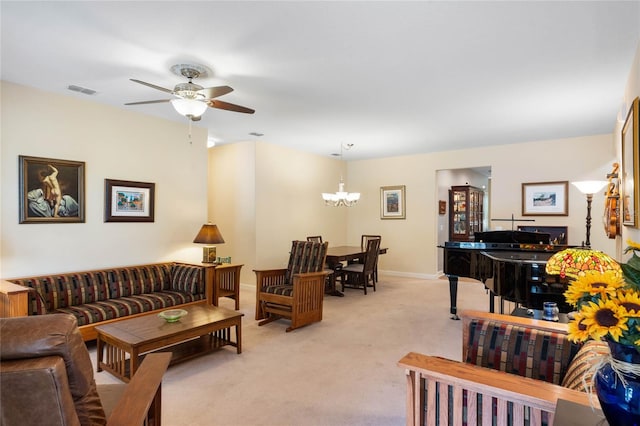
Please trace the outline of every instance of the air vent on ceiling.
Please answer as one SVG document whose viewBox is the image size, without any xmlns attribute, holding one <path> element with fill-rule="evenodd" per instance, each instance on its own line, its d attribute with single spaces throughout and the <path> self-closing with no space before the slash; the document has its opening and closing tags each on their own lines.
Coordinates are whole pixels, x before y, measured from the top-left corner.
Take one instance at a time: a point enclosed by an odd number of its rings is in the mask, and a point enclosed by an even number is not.
<svg viewBox="0 0 640 426">
<path fill-rule="evenodd" d="M 95 90 L 90 89 L 79 86 L 73 85 L 69 85 L 68 88 L 69 90 L 79 92 L 88 95 L 93 95 L 97 93 Z"/>
<path fill-rule="evenodd" d="M 264 136 L 264 134 L 263 133 L 255 132 L 250 132 L 249 135 L 259 137 Z"/>
</svg>

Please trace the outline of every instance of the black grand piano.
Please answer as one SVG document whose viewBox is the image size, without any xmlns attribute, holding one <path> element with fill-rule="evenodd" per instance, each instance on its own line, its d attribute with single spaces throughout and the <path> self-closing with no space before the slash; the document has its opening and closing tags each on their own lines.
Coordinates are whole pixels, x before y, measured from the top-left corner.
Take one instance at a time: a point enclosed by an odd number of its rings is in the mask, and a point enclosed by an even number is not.
<svg viewBox="0 0 640 426">
<path fill-rule="evenodd" d="M 490 232 L 475 232 L 475 241 L 471 242 L 450 241 L 439 247 L 444 248 L 444 272 L 449 278 L 451 304 L 450 311 L 453 319 L 457 319 L 457 299 L 458 277 L 466 277 L 480 280 L 489 292 L 491 313 L 495 311 L 495 296 L 500 297 L 500 314 L 504 309 L 504 300 L 510 301 L 531 309 L 542 309 L 543 302 L 548 301 L 557 302 L 561 312 L 569 312 L 571 307 L 566 304 L 563 294 L 565 287 L 557 277 L 546 276 L 545 271 L 546 262 L 554 253 L 569 247 L 562 245 L 550 245 L 550 234 L 524 231 L 488 231 Z"/>
</svg>

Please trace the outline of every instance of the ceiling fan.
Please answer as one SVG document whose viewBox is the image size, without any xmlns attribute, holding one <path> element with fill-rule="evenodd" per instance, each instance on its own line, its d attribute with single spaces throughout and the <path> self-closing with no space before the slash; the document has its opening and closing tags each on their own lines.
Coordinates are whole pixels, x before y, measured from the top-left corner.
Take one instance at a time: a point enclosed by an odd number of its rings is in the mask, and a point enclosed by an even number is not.
<svg viewBox="0 0 640 426">
<path fill-rule="evenodd" d="M 253 114 L 255 110 L 249 108 L 215 99 L 216 98 L 234 91 L 230 86 L 221 86 L 205 88 L 192 82 L 193 79 L 207 74 L 207 68 L 203 66 L 195 64 L 178 64 L 171 67 L 171 71 L 177 75 L 181 75 L 187 78 L 189 82 L 176 84 L 173 90 L 158 86 L 150 83 L 135 79 L 130 79 L 131 81 L 174 95 L 174 98 L 168 99 L 144 101 L 125 103 L 125 105 L 137 105 L 170 102 L 177 112 L 193 121 L 199 121 L 202 115 L 208 107 L 249 114 Z"/>
</svg>

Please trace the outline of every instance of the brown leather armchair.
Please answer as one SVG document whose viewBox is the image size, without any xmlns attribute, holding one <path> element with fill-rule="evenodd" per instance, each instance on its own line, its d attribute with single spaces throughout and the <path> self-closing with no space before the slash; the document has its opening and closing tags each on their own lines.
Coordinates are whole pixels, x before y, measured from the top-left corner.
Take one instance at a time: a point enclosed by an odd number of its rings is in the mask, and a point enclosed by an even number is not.
<svg viewBox="0 0 640 426">
<path fill-rule="evenodd" d="M 75 317 L 67 314 L 49 314 L 43 315 L 0 319 L 0 333 L 2 340 L 0 347 L 0 423 L 4 426 L 18 425 L 23 426 L 47 424 L 54 425 L 88 425 L 121 424 L 140 425 L 146 422 L 157 426 L 161 424 L 160 411 L 161 379 L 171 359 L 171 353 L 149 354 L 128 385 L 110 385 L 96 386 L 90 356 L 79 331 Z"/>
</svg>

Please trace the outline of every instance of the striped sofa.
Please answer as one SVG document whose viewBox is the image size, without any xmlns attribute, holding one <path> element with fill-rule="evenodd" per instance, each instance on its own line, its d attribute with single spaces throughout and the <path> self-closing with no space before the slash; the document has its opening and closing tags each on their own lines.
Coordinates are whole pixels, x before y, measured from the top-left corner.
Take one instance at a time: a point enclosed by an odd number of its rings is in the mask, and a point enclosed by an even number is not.
<svg viewBox="0 0 640 426">
<path fill-rule="evenodd" d="M 207 276 L 205 266 L 171 262 L 135 266 L 117 267 L 98 270 L 9 279 L 7 282 L 33 290 L 26 292 L 26 315 L 42 315 L 52 313 L 67 313 L 75 316 L 84 340 L 92 340 L 96 338 L 95 326 L 101 324 L 182 305 L 207 302 Z"/>
</svg>

